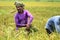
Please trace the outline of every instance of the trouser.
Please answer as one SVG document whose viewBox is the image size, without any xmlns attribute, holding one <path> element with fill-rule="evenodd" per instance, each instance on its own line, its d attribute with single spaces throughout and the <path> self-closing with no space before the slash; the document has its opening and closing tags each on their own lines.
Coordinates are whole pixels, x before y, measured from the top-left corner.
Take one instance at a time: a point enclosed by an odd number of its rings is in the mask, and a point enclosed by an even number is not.
<svg viewBox="0 0 60 40">
<path fill-rule="evenodd" d="M 46 27 L 46 31 L 48 34 L 52 34 L 50 33 L 54 32 L 55 28 L 54 26 L 49 26 L 50 28 L 51 29 L 47 28 Z"/>
<path fill-rule="evenodd" d="M 48 24 L 47 29 L 46 27 L 46 31 L 48 34 L 52 34 L 50 33 L 54 32 L 55 28 L 54 22 L 50 21 Z M 50 23 L 50 24 L 49 25 L 49 23 Z"/>
<path fill-rule="evenodd" d="M 46 32 L 49 34 L 53 33 L 48 29 L 46 29 Z"/>
</svg>

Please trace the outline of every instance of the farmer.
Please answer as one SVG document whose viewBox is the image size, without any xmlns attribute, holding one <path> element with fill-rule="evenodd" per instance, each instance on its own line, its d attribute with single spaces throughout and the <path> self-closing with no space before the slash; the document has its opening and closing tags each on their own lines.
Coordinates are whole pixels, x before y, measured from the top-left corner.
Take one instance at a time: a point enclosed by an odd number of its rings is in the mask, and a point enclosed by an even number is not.
<svg viewBox="0 0 60 40">
<path fill-rule="evenodd" d="M 24 9 L 24 5 L 25 6 L 23 3 L 19 2 L 15 2 L 15 7 L 16 5 L 17 12 L 15 16 L 16 29 L 17 30 L 22 27 L 26 27 L 26 31 L 28 31 L 29 33 L 31 25 L 33 20 L 33 16 L 32 15 L 29 11 Z"/>
<path fill-rule="evenodd" d="M 45 27 L 48 34 L 50 34 L 55 31 L 58 33 L 60 33 L 60 16 L 54 16 L 50 18 L 49 18 L 47 22 Z"/>
</svg>

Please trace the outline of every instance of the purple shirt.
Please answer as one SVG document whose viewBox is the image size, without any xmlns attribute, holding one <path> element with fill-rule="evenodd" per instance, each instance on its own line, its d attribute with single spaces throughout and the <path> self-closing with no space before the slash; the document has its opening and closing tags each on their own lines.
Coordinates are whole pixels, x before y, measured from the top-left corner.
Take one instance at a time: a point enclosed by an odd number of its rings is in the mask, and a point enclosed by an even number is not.
<svg viewBox="0 0 60 40">
<path fill-rule="evenodd" d="M 25 26 L 25 24 L 31 24 L 31 23 L 33 19 L 33 15 L 32 17 L 31 13 L 26 10 L 24 10 L 24 12 L 22 14 L 16 13 L 15 17 L 15 21 L 16 25 L 23 26 Z M 28 18 L 29 16 L 29 20 L 28 22 Z"/>
</svg>

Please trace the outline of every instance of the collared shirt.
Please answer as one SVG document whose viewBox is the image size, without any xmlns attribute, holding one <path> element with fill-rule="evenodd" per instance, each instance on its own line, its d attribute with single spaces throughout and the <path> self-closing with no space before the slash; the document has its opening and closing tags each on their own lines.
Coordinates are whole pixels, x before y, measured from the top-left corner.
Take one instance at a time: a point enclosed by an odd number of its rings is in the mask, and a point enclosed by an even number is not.
<svg viewBox="0 0 60 40">
<path fill-rule="evenodd" d="M 46 24 L 45 28 L 49 29 L 52 33 L 51 27 L 52 29 L 54 27 L 59 34 L 60 32 L 60 16 L 54 16 L 50 18 L 49 18 Z M 52 28 L 52 26 L 53 26 L 53 27 Z"/>
</svg>

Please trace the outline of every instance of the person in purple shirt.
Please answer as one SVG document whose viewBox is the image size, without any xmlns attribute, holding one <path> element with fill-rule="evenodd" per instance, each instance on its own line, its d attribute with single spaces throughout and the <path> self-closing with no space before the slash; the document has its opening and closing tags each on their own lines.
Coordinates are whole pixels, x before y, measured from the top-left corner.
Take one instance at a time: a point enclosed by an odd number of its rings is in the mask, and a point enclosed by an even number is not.
<svg viewBox="0 0 60 40">
<path fill-rule="evenodd" d="M 26 6 L 24 4 L 19 2 L 15 2 L 15 5 L 18 12 L 16 13 L 15 17 L 16 29 L 17 30 L 22 27 L 26 27 L 26 29 L 29 33 L 31 25 L 33 20 L 33 16 L 32 15 L 28 10 L 24 10 L 24 6 Z"/>
</svg>

